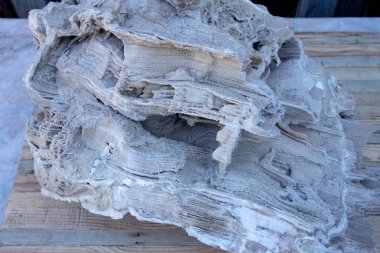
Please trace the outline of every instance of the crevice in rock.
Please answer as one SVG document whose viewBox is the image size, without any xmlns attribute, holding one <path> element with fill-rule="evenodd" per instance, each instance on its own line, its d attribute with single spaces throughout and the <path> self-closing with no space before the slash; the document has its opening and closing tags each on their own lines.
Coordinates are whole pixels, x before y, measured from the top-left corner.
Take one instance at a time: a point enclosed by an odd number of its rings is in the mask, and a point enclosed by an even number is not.
<svg viewBox="0 0 380 253">
<path fill-rule="evenodd" d="M 180 114 L 174 114 L 176 115 L 162 116 L 158 115 L 150 116 L 145 120 L 141 121 L 142 127 L 153 135 L 159 138 L 163 137 L 169 139 L 185 143 L 199 147 L 209 149 L 215 149 L 219 145 L 216 139 L 217 132 L 221 129 L 218 125 L 209 123 L 197 122 L 189 123 L 188 119 L 184 119 Z"/>
</svg>

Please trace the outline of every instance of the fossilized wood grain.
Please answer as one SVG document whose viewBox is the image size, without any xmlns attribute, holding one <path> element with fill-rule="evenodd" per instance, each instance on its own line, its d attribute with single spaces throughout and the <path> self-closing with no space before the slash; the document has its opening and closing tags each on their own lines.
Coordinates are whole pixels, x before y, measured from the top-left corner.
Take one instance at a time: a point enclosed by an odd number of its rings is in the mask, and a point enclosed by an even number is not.
<svg viewBox="0 0 380 253">
<path fill-rule="evenodd" d="M 6 218 L 4 222 L 6 229 L 13 229 L 13 225 L 19 230 L 25 230 L 24 237 L 18 237 L 17 245 L 23 245 L 26 239 L 32 234 L 41 231 L 35 229 L 42 226 L 50 233 L 55 232 L 55 223 L 62 224 L 66 222 L 71 222 L 75 223 L 78 219 L 76 214 L 80 213 L 84 218 L 79 218 L 82 233 L 87 233 L 85 227 L 94 230 L 94 229 L 103 231 L 98 237 L 94 237 L 89 246 L 63 246 L 66 245 L 73 245 L 72 241 L 67 239 L 61 242 L 61 246 L 47 246 L 47 242 L 42 240 L 40 246 L 0 246 L 0 252 L 49 252 L 53 251 L 62 252 L 155 252 L 215 252 L 211 249 L 204 249 L 204 247 L 194 246 L 179 247 L 169 246 L 171 241 L 167 241 L 167 245 L 162 247 L 154 246 L 144 246 L 144 243 L 137 246 L 93 246 L 95 241 L 101 240 L 102 236 L 108 232 L 107 227 L 120 227 L 107 217 L 87 215 L 85 210 L 72 211 L 71 209 L 67 212 L 67 218 L 61 214 L 68 208 L 81 208 L 66 202 L 55 201 L 39 195 L 39 185 L 33 174 L 28 174 L 33 168 L 33 161 L 30 153 L 26 147 L 20 161 L 19 172 L 16 180 L 14 193 L 11 199 L 11 203 L 8 207 L 7 214 L 11 219 Z M 378 118 L 369 115 L 376 115 L 376 106 L 379 106 L 376 99 L 376 95 L 379 91 L 379 80 L 365 80 L 360 81 L 355 79 L 341 82 L 345 89 L 355 96 L 356 105 L 361 104 L 355 109 L 364 116 L 357 119 L 377 125 L 376 129 L 380 130 Z M 328 66 L 336 68 L 345 67 L 363 67 L 361 68 L 373 67 L 377 65 L 376 56 L 355 56 L 333 57 L 325 56 L 322 47 L 320 54 L 322 59 L 318 57 L 314 58 Z M 380 142 L 377 134 L 373 134 L 369 140 L 372 145 L 367 145 L 365 151 L 364 156 L 368 158 L 367 161 L 375 163 L 379 156 L 378 145 Z M 379 222 L 376 216 L 367 220 L 372 225 L 375 233 L 375 242 L 380 242 L 379 226 Z M 380 43 L 380 36 L 376 34 L 372 34 L 373 40 L 369 43 L 365 47 L 369 50 Z M 336 33 L 326 33 L 319 36 L 325 41 L 330 41 L 331 45 L 336 39 Z M 347 43 L 353 44 L 361 35 L 355 33 L 352 37 L 349 33 L 344 35 L 347 39 Z M 121 245 L 125 244 L 122 237 L 120 240 L 114 242 L 114 245 Z M 334 42 L 340 45 L 338 50 L 343 51 L 345 44 L 340 42 Z M 372 105 L 365 111 L 361 110 L 361 106 Z M 309 41 L 304 41 L 306 48 Z M 143 226 L 140 222 L 137 227 Z M 123 223 L 120 219 L 118 222 Z M 371 75 L 367 77 L 371 79 Z M 90 227 L 93 223 L 94 227 Z M 3 245 L 7 245 L 6 241 Z M 364 55 L 368 53 L 363 52 Z"/>
<path fill-rule="evenodd" d="M 0 233 L 0 252 L 119 252 L 190 252 L 215 253 L 223 251 L 206 246 L 186 234 L 183 230 L 173 226 L 147 222 L 142 222 L 129 215 L 125 216 L 122 220 L 116 220 L 106 217 L 92 214 L 85 210 L 77 203 L 71 203 L 63 202 L 44 197 L 40 193 L 40 187 L 33 171 L 33 160 L 28 146 L 25 146 L 18 169 L 18 173 L 15 180 L 14 190 L 8 204 L 3 229 Z"/>
<path fill-rule="evenodd" d="M 355 252 L 358 248 L 369 252 L 374 244 L 368 237 L 371 233 L 361 214 L 363 207 L 378 210 L 377 183 L 371 177 L 372 169 L 362 170 L 355 168 L 356 156 L 360 151 L 365 133 L 372 131 L 349 119 L 353 114 L 353 101 L 337 83 L 335 78 L 325 73 L 321 67 L 303 55 L 302 44 L 292 39 L 290 24 L 283 20 L 269 16 L 264 9 L 244 1 L 228 2 L 154 2 L 138 5 L 134 1 L 102 2 L 85 1 L 79 5 L 51 4 L 44 10 L 31 13 L 32 27 L 39 50 L 38 59 L 26 78 L 32 98 L 39 106 L 28 126 L 27 138 L 34 154 L 35 171 L 44 195 L 64 200 L 80 201 L 84 207 L 94 213 L 120 218 L 128 212 L 140 219 L 177 225 L 207 244 L 234 252 Z M 360 191 L 371 205 L 360 199 Z M 357 224 L 363 224 L 358 231 Z"/>
<path fill-rule="evenodd" d="M 52 201 L 43 197 L 38 194 L 31 195 L 19 194 L 13 194 L 11 200 L 13 205 L 9 205 L 8 211 L 9 217 L 16 217 L 17 215 L 24 214 L 23 218 L 19 217 L 10 219 L 6 218 L 5 225 L 9 230 L 14 226 L 22 229 L 24 225 L 33 228 L 37 228 L 42 222 L 52 232 L 56 222 L 59 222 L 62 217 L 61 209 L 70 206 L 70 204 L 56 201 Z M 28 174 L 24 172 L 33 170 L 32 165 L 31 155 L 26 148 L 21 159 L 19 170 L 20 172 L 16 178 L 15 189 L 15 193 L 19 191 L 24 192 L 39 192 L 39 186 L 33 174 Z M 118 250 L 124 252 L 129 250 L 133 252 L 143 247 L 141 245 L 134 249 L 132 246 L 114 247 L 109 247 L 105 246 L 101 247 L 84 247 L 54 246 L 54 250 L 65 252 L 93 252 L 94 249 L 100 252 L 118 252 Z M 344 86 L 346 88 L 358 90 L 354 95 L 356 100 L 363 98 L 362 101 L 366 101 L 367 92 L 369 88 L 376 91 L 376 82 L 363 82 L 353 81 Z M 26 249 L 29 252 L 49 252 L 52 250 L 51 246 L 9 246 L 0 248 L 3 252 L 25 252 Z M 104 222 L 99 220 L 107 219 L 100 216 L 95 216 L 89 219 L 87 215 L 85 220 L 80 218 L 81 222 L 85 222 L 90 229 L 102 229 L 103 233 L 108 232 L 103 228 L 108 227 Z M 163 252 L 186 252 L 186 248 L 176 248 L 172 246 L 162 248 L 154 247 L 154 251 L 158 252 L 162 249 Z M 333 56 L 325 60 L 335 61 L 338 68 L 341 65 L 346 65 L 345 61 L 337 61 Z M 354 61 L 362 66 L 366 66 L 365 62 L 369 62 L 373 58 L 369 58 L 369 61 Z M 376 144 L 379 143 L 373 135 L 369 141 Z M 43 211 L 33 211 L 38 206 L 42 207 Z M 200 248 L 191 248 L 190 253 L 193 250 L 202 252 Z M 22 244 L 25 242 L 21 237 L 17 244 Z M 49 213 L 53 218 L 46 219 L 46 213 Z M 46 207 L 47 205 L 47 200 L 51 208 L 49 212 Z M 122 239 L 114 244 L 122 245 Z M 73 216 L 72 219 L 65 220 L 66 222 L 76 220 Z M 30 233 L 34 233 L 37 230 L 26 230 Z M 73 244 L 67 240 L 60 245 L 68 243 Z M 372 224 L 376 225 L 376 220 L 373 220 Z M 151 250 L 146 245 L 146 251 Z M 328 40 L 328 33 L 324 37 Z M 367 150 L 371 150 L 371 146 L 368 146 Z M 24 215 L 30 213 L 38 215 Z M 378 225 L 374 230 L 378 232 Z M 74 212 L 69 211 L 68 216 Z M 94 227 L 91 228 L 91 224 L 95 224 Z M 46 245 L 46 241 L 41 243 Z M 380 239 L 375 239 L 375 241 L 379 241 Z M 14 225 L 16 221 L 18 225 Z M 94 239 L 98 240 L 102 237 Z M 85 210 L 80 213 L 85 213 Z"/>
<path fill-rule="evenodd" d="M 20 246 L 11 246 L 12 242 L 4 239 L 1 241 L 0 252 L 14 253 L 23 252 L 64 252 L 158 252 L 197 252 L 206 253 L 223 252 L 216 249 L 208 248 L 205 246 L 173 246 L 172 240 L 166 240 L 164 246 L 153 245 L 148 236 L 143 238 L 135 236 L 143 230 L 151 231 L 156 234 L 163 229 L 168 230 L 173 229 L 171 226 L 141 222 L 128 215 L 121 220 L 116 220 L 106 217 L 92 214 L 75 203 L 70 203 L 53 200 L 45 197 L 40 194 L 40 186 L 33 172 L 33 159 L 29 149 L 29 145 L 25 145 L 21 156 L 13 191 L 8 205 L 2 233 L 8 237 L 12 235 L 19 235 L 14 239 L 12 243 Z M 102 232 L 87 240 L 87 245 L 80 241 L 76 247 L 72 237 L 53 242 L 55 246 L 49 246 L 49 242 L 48 238 L 42 236 L 31 245 L 25 246 L 30 243 L 31 234 L 39 233 L 44 231 L 48 234 L 67 232 L 72 232 L 72 230 L 79 230 L 78 237 L 90 230 L 96 230 Z M 134 232 L 124 237 L 118 237 L 108 246 L 103 238 L 113 234 L 114 229 L 129 229 L 132 228 Z M 379 224 L 379 219 L 375 217 L 368 219 L 368 223 L 372 225 L 374 229 L 375 242 L 380 241 Z M 188 236 L 181 232 L 182 239 L 176 239 L 183 244 L 188 244 Z M 135 239 L 130 241 L 125 238 L 130 238 Z M 139 242 L 138 246 L 135 242 Z"/>
<path fill-rule="evenodd" d="M 105 234 L 112 234 L 112 229 L 125 229 L 131 227 L 136 229 L 135 233 L 141 233 L 141 229 L 151 229 L 153 233 L 158 233 L 160 228 L 170 229 L 165 225 L 155 225 L 148 223 L 137 222 L 133 217 L 128 216 L 121 220 L 116 221 L 109 218 L 90 214 L 77 205 L 53 200 L 40 195 L 39 190 L 39 185 L 33 173 L 32 160 L 28 147 L 26 146 L 23 153 L 16 178 L 14 191 L 9 202 L 4 227 L 3 233 L 9 233 L 6 231 L 13 230 L 7 236 L 18 234 L 26 236 L 14 238 L 15 243 L 23 245 L 27 244 L 25 240 L 31 236 L 29 234 L 38 233 L 42 230 L 50 234 L 59 233 L 62 229 L 71 231 L 80 229 L 84 234 L 88 229 L 101 231 L 101 234 L 88 240 L 89 246 L 83 246 L 79 248 L 74 246 L 63 246 L 68 244 L 73 245 L 74 241 L 69 238 L 59 241 L 54 242 L 60 246 L 54 246 L 54 250 L 65 252 L 85 252 L 93 250 L 100 252 L 134 252 L 139 249 L 144 252 L 148 251 L 153 247 L 155 252 L 214 252 L 214 250 L 208 250 L 199 246 L 171 246 L 171 241 L 165 241 L 165 247 L 150 246 L 149 236 L 143 239 L 139 238 L 140 246 L 129 246 L 127 241 L 122 237 L 117 237 L 112 243 L 115 245 L 126 245 L 121 247 L 109 246 L 105 246 L 106 240 L 102 240 Z M 5 240 L 1 241 L 5 246 L 0 247 L 0 252 L 24 252 L 26 249 L 29 252 L 48 252 L 52 250 L 52 246 L 48 246 L 49 242 L 41 236 L 39 240 L 34 241 L 34 246 L 9 246 L 12 242 Z M 377 232 L 378 228 L 376 218 L 368 221 L 375 226 L 375 238 L 380 238 Z M 132 235 L 125 235 L 129 238 L 137 238 Z M 96 241 L 101 246 L 93 247 Z M 78 245 L 84 245 L 82 241 Z M 181 243 L 186 241 L 179 240 Z"/>
</svg>

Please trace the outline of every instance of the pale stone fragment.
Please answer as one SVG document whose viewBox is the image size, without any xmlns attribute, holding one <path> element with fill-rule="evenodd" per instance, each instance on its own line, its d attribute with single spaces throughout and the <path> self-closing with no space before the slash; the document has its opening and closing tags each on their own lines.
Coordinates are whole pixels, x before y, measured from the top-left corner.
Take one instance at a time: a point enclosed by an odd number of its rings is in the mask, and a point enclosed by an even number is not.
<svg viewBox="0 0 380 253">
<path fill-rule="evenodd" d="M 350 237 L 350 221 L 355 223 L 362 218 L 360 211 L 367 203 L 354 195 L 361 190 L 376 209 L 379 201 L 371 188 L 364 191 L 359 183 L 369 177 L 356 169 L 356 153 L 354 142 L 366 137 L 355 132 L 362 127 L 352 120 L 353 102 L 330 75 L 305 55 L 300 41 L 293 38 L 292 23 L 288 20 L 271 16 L 265 8 L 244 0 L 226 1 L 186 0 L 88 0 L 51 3 L 43 9 L 30 12 L 30 22 L 38 49 L 36 60 L 26 77 L 27 86 L 37 108 L 28 125 L 27 138 L 35 158 L 35 171 L 44 195 L 68 201 L 78 201 L 91 212 L 119 219 L 129 212 L 139 219 L 180 226 L 204 243 L 233 252 L 354 252 L 359 248 L 364 252 L 372 252 L 373 242 Z M 367 233 L 367 226 L 361 226 L 362 232 Z"/>
</svg>

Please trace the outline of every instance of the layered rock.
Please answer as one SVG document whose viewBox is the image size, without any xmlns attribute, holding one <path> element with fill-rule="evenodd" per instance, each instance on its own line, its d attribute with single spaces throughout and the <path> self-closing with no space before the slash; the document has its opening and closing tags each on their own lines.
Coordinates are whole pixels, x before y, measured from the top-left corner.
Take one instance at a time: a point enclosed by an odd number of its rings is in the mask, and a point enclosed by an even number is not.
<svg viewBox="0 0 380 253">
<path fill-rule="evenodd" d="M 356 154 L 353 148 L 352 135 L 359 126 L 349 119 L 353 112 L 353 103 L 333 78 L 304 54 L 301 42 L 293 38 L 292 25 L 288 20 L 271 16 L 264 7 L 246 1 L 122 0 L 84 0 L 50 4 L 43 9 L 30 12 L 30 22 L 38 49 L 37 59 L 26 77 L 28 89 L 38 107 L 28 125 L 27 138 L 34 155 L 36 173 L 44 195 L 68 201 L 78 201 L 91 212 L 119 219 L 129 212 L 139 219 L 180 226 L 204 243 L 233 252 L 346 252 L 360 244 L 354 240 L 347 242 L 346 235 L 349 214 L 355 214 L 346 197 L 350 180 L 356 172 Z M 371 243 L 363 245 L 370 251 Z"/>
</svg>

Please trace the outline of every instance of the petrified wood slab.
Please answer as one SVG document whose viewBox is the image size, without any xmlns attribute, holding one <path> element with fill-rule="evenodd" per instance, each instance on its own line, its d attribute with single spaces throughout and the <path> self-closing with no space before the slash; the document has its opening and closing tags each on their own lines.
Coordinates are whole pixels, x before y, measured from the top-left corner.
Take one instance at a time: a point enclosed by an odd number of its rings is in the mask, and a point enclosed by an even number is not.
<svg viewBox="0 0 380 253">
<path fill-rule="evenodd" d="M 324 252 L 355 251 L 357 246 L 371 251 L 372 244 L 359 245 L 346 240 L 347 218 L 357 217 L 356 198 L 346 198 L 355 190 L 348 183 L 351 178 L 361 178 L 356 172 L 356 156 L 360 151 L 361 141 L 370 130 L 349 119 L 353 114 L 353 101 L 336 82 L 335 78 L 325 73 L 321 67 L 303 54 L 302 44 L 294 38 L 290 21 L 270 16 L 264 7 L 254 5 L 247 1 L 131 1 L 86 1 L 49 4 L 45 9 L 31 13 L 30 20 L 39 52 L 36 61 L 26 78 L 30 93 L 38 107 L 28 125 L 27 139 L 34 154 L 36 175 L 46 196 L 69 201 L 78 201 L 91 212 L 118 218 L 129 212 L 139 219 L 177 225 L 206 244 L 234 252 Z M 375 197 L 368 193 L 367 200 Z"/>
</svg>

